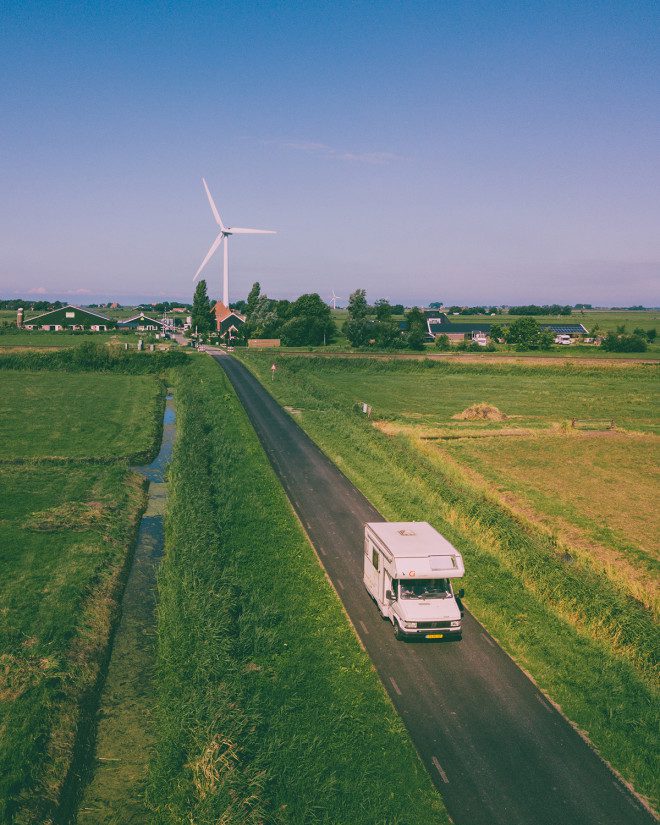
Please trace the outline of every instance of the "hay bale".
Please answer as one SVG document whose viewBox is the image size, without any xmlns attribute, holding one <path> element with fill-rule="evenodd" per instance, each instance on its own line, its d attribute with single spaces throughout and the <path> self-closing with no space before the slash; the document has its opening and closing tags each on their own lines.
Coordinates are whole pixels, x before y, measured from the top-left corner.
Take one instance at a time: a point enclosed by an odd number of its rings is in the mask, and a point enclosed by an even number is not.
<svg viewBox="0 0 660 825">
<path fill-rule="evenodd" d="M 474 421 L 474 420 L 497 421 L 502 421 L 507 420 L 507 416 L 499 410 L 496 406 L 487 403 L 481 402 L 472 405 L 463 411 L 452 416 L 452 419 Z"/>
</svg>

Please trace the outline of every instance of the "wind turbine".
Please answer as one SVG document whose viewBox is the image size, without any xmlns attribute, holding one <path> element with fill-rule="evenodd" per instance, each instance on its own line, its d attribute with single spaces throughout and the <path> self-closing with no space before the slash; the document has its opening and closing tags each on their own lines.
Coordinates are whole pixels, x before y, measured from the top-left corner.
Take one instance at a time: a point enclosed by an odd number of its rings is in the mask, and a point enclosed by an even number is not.
<svg viewBox="0 0 660 825">
<path fill-rule="evenodd" d="M 264 230 L 248 228 L 232 227 L 227 227 L 224 225 L 214 201 L 212 197 L 205 179 L 203 177 L 202 180 L 213 215 L 220 231 L 195 275 L 192 281 L 196 281 L 203 269 L 223 242 L 224 240 L 223 293 L 223 303 L 229 309 L 228 282 L 228 243 L 230 235 L 241 234 L 277 234 L 272 230 Z"/>
<path fill-rule="evenodd" d="M 336 302 L 337 300 L 341 299 L 341 296 L 337 296 L 334 291 L 333 289 L 332 291 L 331 302 L 334 310 L 335 308 L 336 310 Z"/>
</svg>

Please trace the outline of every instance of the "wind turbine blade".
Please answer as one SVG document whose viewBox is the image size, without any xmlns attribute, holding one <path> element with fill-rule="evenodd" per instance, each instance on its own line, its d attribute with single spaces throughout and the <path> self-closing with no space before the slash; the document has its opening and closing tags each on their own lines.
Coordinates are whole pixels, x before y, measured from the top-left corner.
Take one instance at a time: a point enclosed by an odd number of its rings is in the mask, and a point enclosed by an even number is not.
<svg viewBox="0 0 660 825">
<path fill-rule="evenodd" d="M 225 228 L 221 218 L 211 194 L 205 179 L 202 178 L 203 183 L 211 209 L 215 218 L 216 222 L 220 228 L 224 230 Z"/>
<path fill-rule="evenodd" d="M 230 227 L 229 230 L 232 234 L 276 234 L 276 231 L 272 230 L 266 230 L 247 228 Z"/>
<path fill-rule="evenodd" d="M 193 279 L 193 282 L 196 281 L 202 271 L 210 259 L 218 248 L 222 242 L 224 237 L 223 233 L 221 232 L 214 241 L 202 263 L 198 269 Z"/>
</svg>

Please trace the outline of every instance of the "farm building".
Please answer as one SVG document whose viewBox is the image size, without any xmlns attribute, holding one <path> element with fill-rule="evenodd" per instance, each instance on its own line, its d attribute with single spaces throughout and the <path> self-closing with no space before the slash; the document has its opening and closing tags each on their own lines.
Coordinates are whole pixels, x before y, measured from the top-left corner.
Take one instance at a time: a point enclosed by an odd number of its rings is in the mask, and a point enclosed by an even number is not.
<svg viewBox="0 0 660 825">
<path fill-rule="evenodd" d="M 465 338 L 488 338 L 492 324 L 480 321 L 469 323 L 457 323 L 451 322 L 444 313 L 437 316 L 427 317 L 427 326 L 430 335 L 434 338 L 442 334 L 446 334 L 451 342 L 459 342 L 465 340 Z"/>
<path fill-rule="evenodd" d="M 116 324 L 119 330 L 129 330 L 145 331 L 162 332 L 165 326 L 163 321 L 146 316 L 143 312 L 129 319 L 120 321 Z"/>
<path fill-rule="evenodd" d="M 52 310 L 25 320 L 21 325 L 20 313 L 16 323 L 29 331 L 37 329 L 52 331 L 75 330 L 105 331 L 116 327 L 116 321 L 87 309 L 71 305 Z"/>
<path fill-rule="evenodd" d="M 451 322 L 443 312 L 436 315 L 425 313 L 427 317 L 427 326 L 430 335 L 434 338 L 442 334 L 446 334 L 450 341 L 457 342 L 467 338 L 476 339 L 487 339 L 490 335 L 490 331 L 493 325 L 491 322 L 485 322 L 481 320 L 476 320 L 472 322 Z M 562 335 L 569 335 L 572 339 L 589 334 L 587 330 L 582 324 L 567 324 L 563 323 L 551 324 L 539 324 L 541 330 L 550 330 L 555 336 Z M 505 326 L 515 320 L 510 318 L 506 320 L 502 319 L 498 323 Z"/>
<path fill-rule="evenodd" d="M 238 336 L 241 328 L 245 323 L 246 318 L 235 310 L 230 309 L 221 301 L 217 301 L 212 310 L 212 314 L 215 320 L 216 330 L 222 338 L 230 339 Z"/>
</svg>

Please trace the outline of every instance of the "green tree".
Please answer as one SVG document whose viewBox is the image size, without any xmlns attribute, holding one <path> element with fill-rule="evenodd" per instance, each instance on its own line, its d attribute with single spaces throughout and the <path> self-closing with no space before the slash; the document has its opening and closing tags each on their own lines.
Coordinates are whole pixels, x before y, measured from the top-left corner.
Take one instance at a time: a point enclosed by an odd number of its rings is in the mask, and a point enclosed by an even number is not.
<svg viewBox="0 0 660 825">
<path fill-rule="evenodd" d="M 624 334 L 617 334 L 613 332 L 608 332 L 602 342 L 601 347 L 603 350 L 613 352 L 645 352 L 648 347 L 646 340 L 638 335 L 632 334 L 628 335 Z"/>
<path fill-rule="evenodd" d="M 212 323 L 211 308 L 207 292 L 207 282 L 203 279 L 198 282 L 194 295 L 192 311 L 192 328 L 201 333 L 206 333 L 210 331 Z"/>
<path fill-rule="evenodd" d="M 502 325 L 498 324 L 492 324 L 490 331 L 490 336 L 491 340 L 495 341 L 501 339 L 506 339 L 506 329 Z"/>
<path fill-rule="evenodd" d="M 420 323 L 415 323 L 410 326 L 407 335 L 407 343 L 409 348 L 415 350 L 420 351 L 424 349 L 424 344 L 427 333 L 425 328 Z"/>
<path fill-rule="evenodd" d="M 248 295 L 245 310 L 246 315 L 249 320 L 256 307 L 260 297 L 261 292 L 260 283 L 255 281 Z"/>
<path fill-rule="evenodd" d="M 450 340 L 447 334 L 441 334 L 435 337 L 435 346 L 438 350 L 445 351 L 450 350 L 451 346 Z"/>
<path fill-rule="evenodd" d="M 302 295 L 289 306 L 288 313 L 288 320 L 282 325 L 281 336 L 286 346 L 318 345 L 331 342 L 336 337 L 336 326 L 332 317 L 330 308 L 316 292 Z"/>
<path fill-rule="evenodd" d="M 375 322 L 365 317 L 357 319 L 350 319 L 346 321 L 343 327 L 344 333 L 353 347 L 363 347 L 368 345 L 371 340 L 375 340 Z"/>
<path fill-rule="evenodd" d="M 378 347 L 385 349 L 395 349 L 404 348 L 407 344 L 406 337 L 402 335 L 399 323 L 390 319 L 381 321 L 377 320 L 374 322 L 373 337 Z"/>
<path fill-rule="evenodd" d="M 349 296 L 348 309 L 349 319 L 356 320 L 366 318 L 368 314 L 368 304 L 366 298 L 366 289 L 357 289 Z"/>
<path fill-rule="evenodd" d="M 535 318 L 529 317 L 522 317 L 516 319 L 510 326 L 506 334 L 505 340 L 520 350 L 524 350 L 547 349 L 551 347 L 554 337 L 551 331 L 546 330 L 542 330 Z"/>
<path fill-rule="evenodd" d="M 387 299 L 383 298 L 377 300 L 374 305 L 376 317 L 378 321 L 386 321 L 390 319 L 393 311 L 391 305 Z"/>
<path fill-rule="evenodd" d="M 260 338 L 271 338 L 278 337 L 278 331 L 281 323 L 277 313 L 277 302 L 268 298 L 266 295 L 262 295 L 257 300 L 248 318 L 247 324 L 249 327 L 251 337 Z"/>
</svg>

